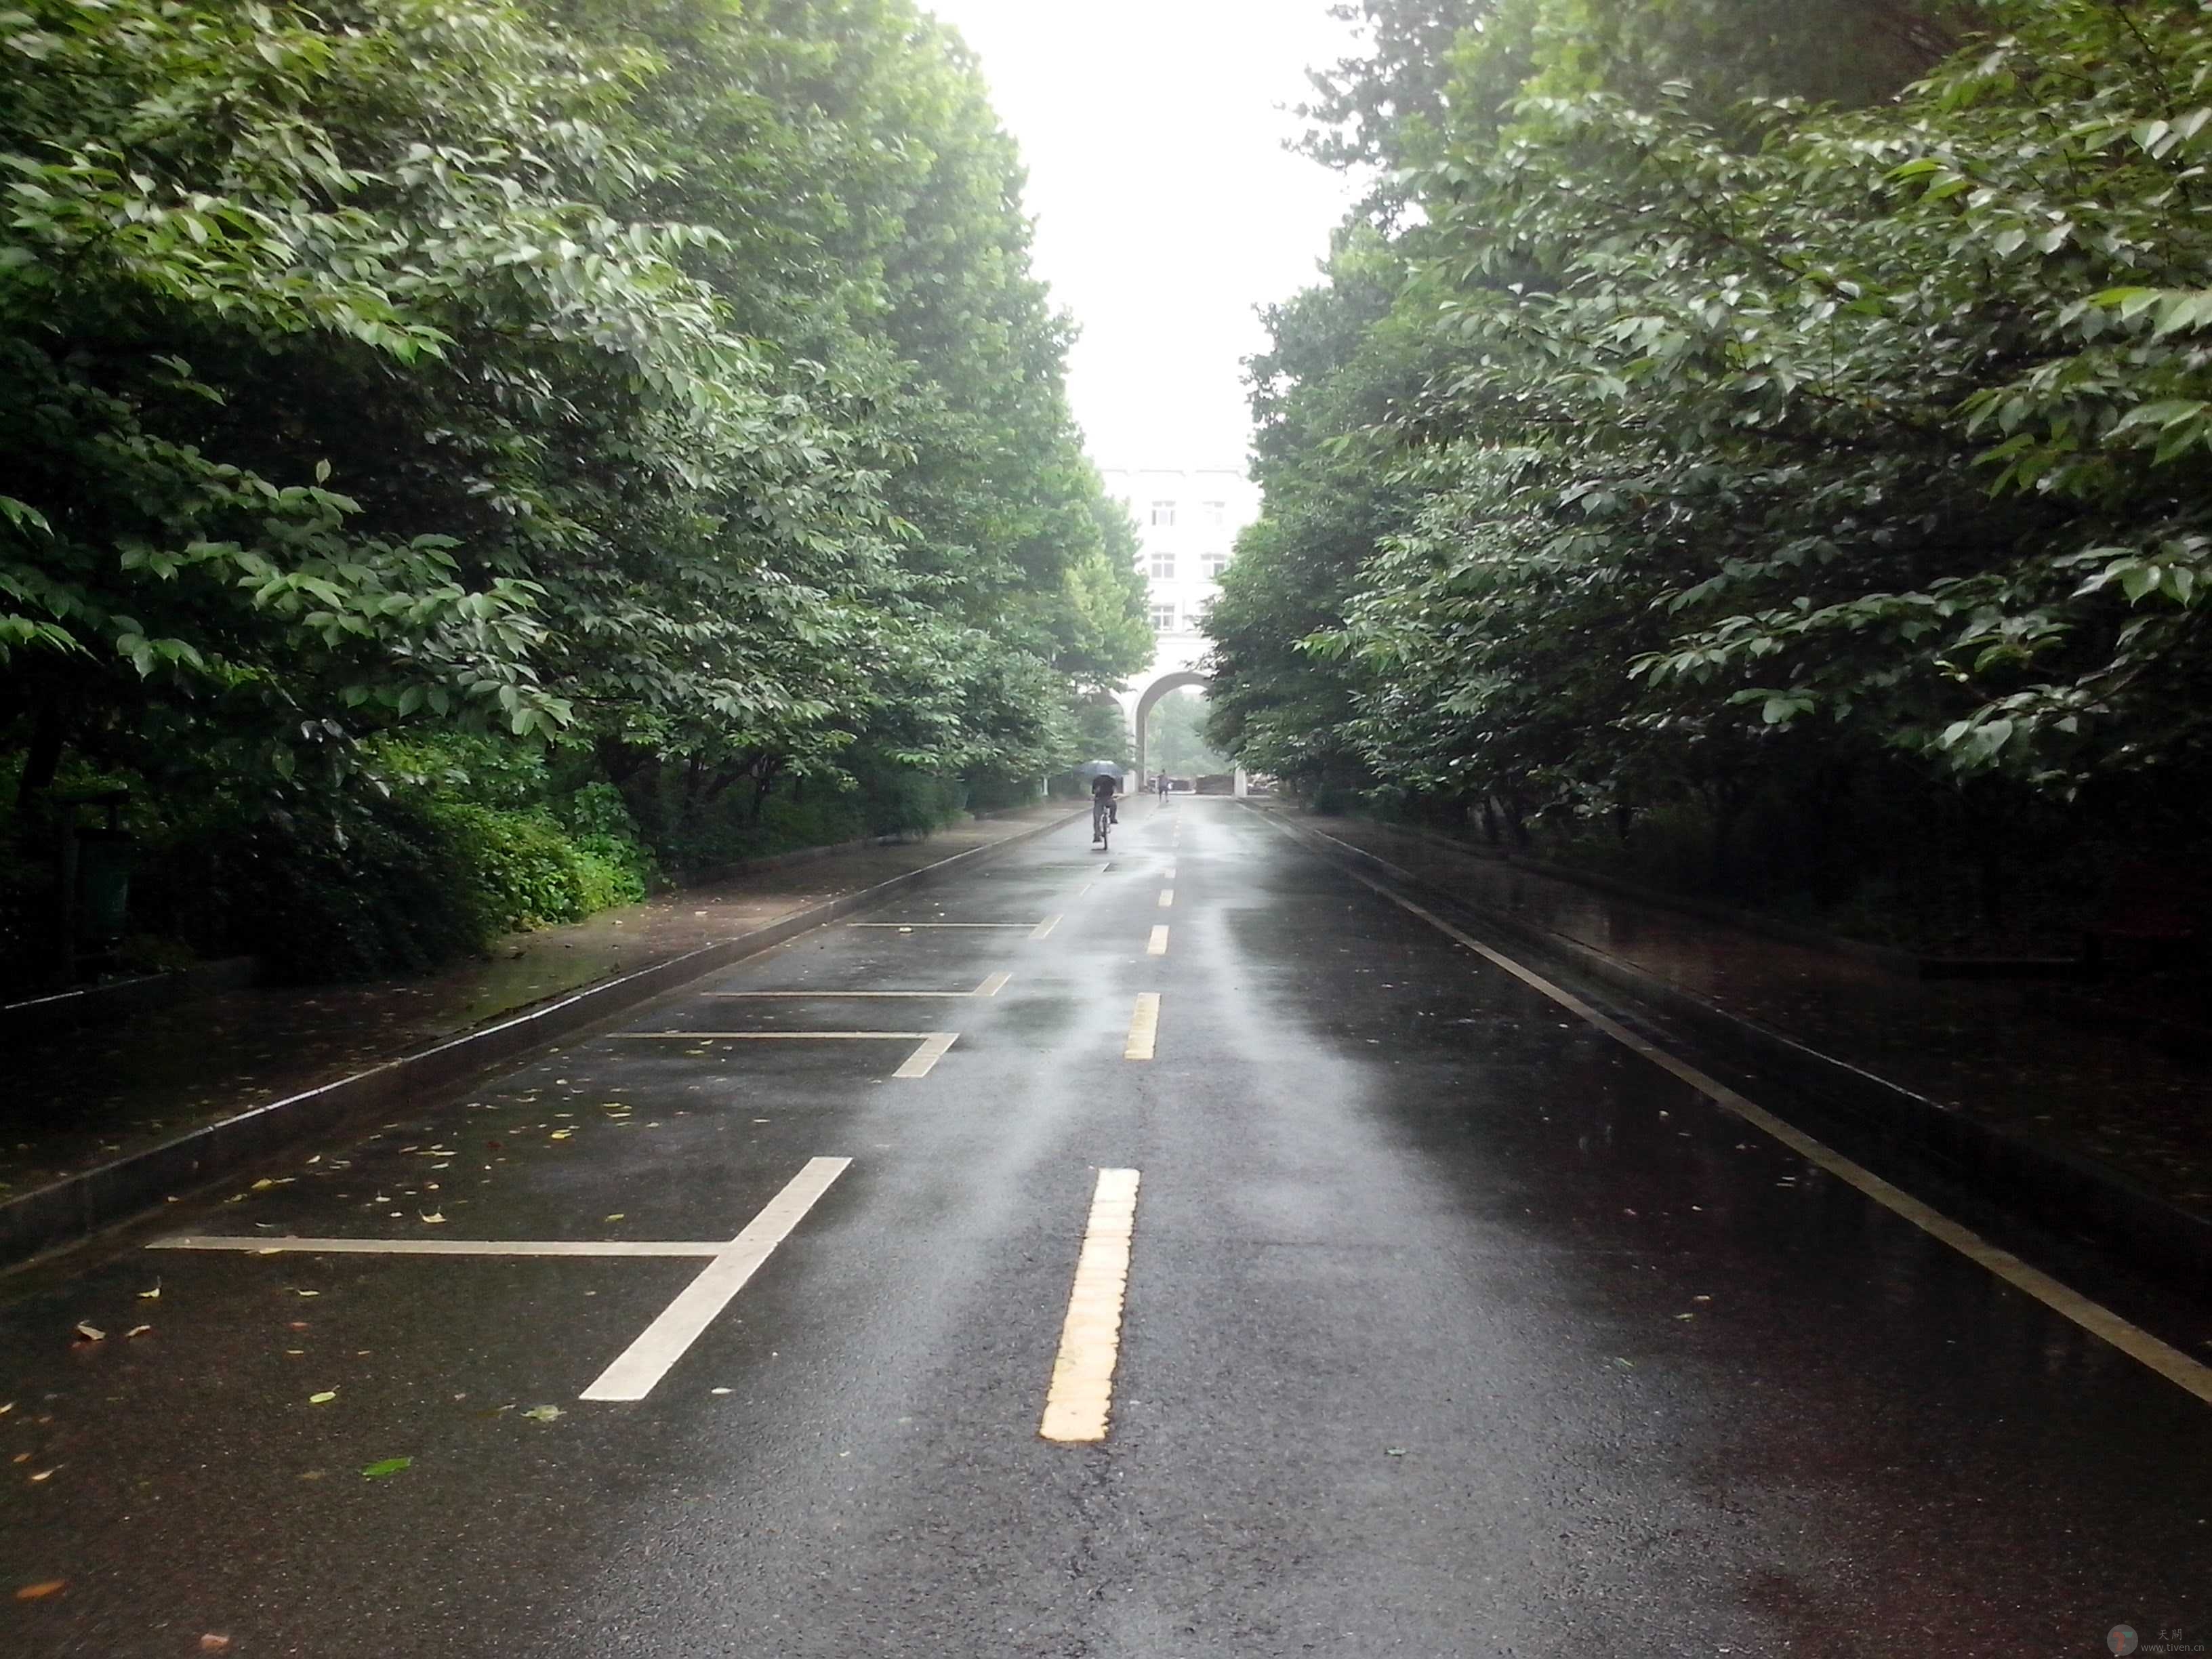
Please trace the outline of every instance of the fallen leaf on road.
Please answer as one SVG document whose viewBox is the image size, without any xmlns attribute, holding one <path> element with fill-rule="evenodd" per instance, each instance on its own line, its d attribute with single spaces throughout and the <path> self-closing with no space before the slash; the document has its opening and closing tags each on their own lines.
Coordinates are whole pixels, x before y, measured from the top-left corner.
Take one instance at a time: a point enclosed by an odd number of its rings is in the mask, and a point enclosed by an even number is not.
<svg viewBox="0 0 2212 1659">
<path fill-rule="evenodd" d="M 314 1297 L 319 1296 L 320 1292 L 317 1290 L 295 1288 L 294 1293 L 297 1296 L 302 1297 Z"/>
<path fill-rule="evenodd" d="M 1385 1448 L 1385 1455 L 1391 1457 L 1402 1457 L 1407 1455 L 1405 1448 Z"/>
<path fill-rule="evenodd" d="M 85 1342 L 97 1342 L 105 1340 L 105 1331 L 81 1321 L 75 1327 L 75 1334 L 79 1340 Z"/>
<path fill-rule="evenodd" d="M 446 1219 L 441 1212 L 417 1212 L 422 1222 L 431 1224 L 442 1224 Z"/>
<path fill-rule="evenodd" d="M 605 1217 L 605 1220 L 610 1223 L 623 1220 L 625 1217 L 625 1212 L 613 1212 Z"/>
<path fill-rule="evenodd" d="M 41 1600 L 59 1593 L 65 1588 L 66 1581 L 58 1579 L 37 1583 L 21 1587 L 15 1593 L 15 1599 L 24 1601 Z"/>
<path fill-rule="evenodd" d="M 149 1324 L 142 1323 L 130 1328 L 125 1334 L 126 1339 L 137 1337 L 150 1332 L 155 1328 Z"/>
<path fill-rule="evenodd" d="M 726 1387 L 717 1387 L 711 1389 L 710 1393 L 716 1395 L 726 1395 L 732 1393 L 732 1389 Z"/>
<path fill-rule="evenodd" d="M 365 1467 L 362 1471 L 363 1477 L 371 1480 L 383 1479 L 404 1470 L 411 1466 L 411 1457 L 404 1456 L 382 1460 Z"/>
<path fill-rule="evenodd" d="M 199 1639 L 199 1650 L 207 1653 L 221 1653 L 228 1651 L 233 1645 L 231 1638 L 226 1634 L 204 1633 Z"/>
<path fill-rule="evenodd" d="M 532 1408 L 523 1413 L 523 1416 L 532 1420 L 547 1423 L 556 1421 L 565 1414 L 562 1408 L 550 1404 Z"/>
<path fill-rule="evenodd" d="M 270 1178 L 263 1178 L 252 1182 L 250 1190 L 254 1191 L 260 1191 L 268 1189 L 276 1183 Z"/>
<path fill-rule="evenodd" d="M 139 1299 L 159 1299 L 161 1293 L 161 1285 L 159 1280 L 154 1287 L 137 1293 Z"/>
<path fill-rule="evenodd" d="M 42 1471 L 32 1474 L 28 1478 L 33 1483 L 42 1483 L 46 1481 L 58 1470 L 59 1465 Z"/>
<path fill-rule="evenodd" d="M 327 1390 L 311 1395 L 308 1400 L 308 1403 L 319 1405 L 331 1402 L 337 1397 L 337 1390 Z"/>
</svg>

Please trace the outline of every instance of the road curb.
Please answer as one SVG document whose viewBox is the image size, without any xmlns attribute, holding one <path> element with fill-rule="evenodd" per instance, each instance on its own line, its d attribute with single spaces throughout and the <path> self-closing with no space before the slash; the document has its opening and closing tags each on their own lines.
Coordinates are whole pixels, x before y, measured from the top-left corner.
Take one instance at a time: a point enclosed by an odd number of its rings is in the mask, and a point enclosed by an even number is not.
<svg viewBox="0 0 2212 1659">
<path fill-rule="evenodd" d="M 2134 1264 L 2166 1276 L 2212 1273 L 2212 1223 L 2142 1188 L 2117 1172 L 1967 1118 L 1939 1103 L 1723 1008 L 1638 967 L 1522 919 L 1492 909 L 1317 829 L 1275 816 L 1273 820 L 1331 857 L 1382 872 L 1395 884 L 1437 896 L 1503 933 L 1679 1022 L 1718 1049 L 1802 1091 L 1827 1122 L 1813 1127 L 1844 1131 L 1839 1149 L 1871 1161 L 1901 1155 L 1929 1164 L 1988 1201 L 2068 1235 L 2088 1234 Z"/>
<path fill-rule="evenodd" d="M 444 1090 L 820 926 L 965 869 L 1082 819 L 1088 807 L 802 910 L 729 939 L 594 984 L 489 1026 L 449 1038 L 324 1085 L 274 1101 L 0 1203 L 0 1270 L 83 1239 L 305 1139 L 337 1128 L 356 1117 Z"/>
</svg>

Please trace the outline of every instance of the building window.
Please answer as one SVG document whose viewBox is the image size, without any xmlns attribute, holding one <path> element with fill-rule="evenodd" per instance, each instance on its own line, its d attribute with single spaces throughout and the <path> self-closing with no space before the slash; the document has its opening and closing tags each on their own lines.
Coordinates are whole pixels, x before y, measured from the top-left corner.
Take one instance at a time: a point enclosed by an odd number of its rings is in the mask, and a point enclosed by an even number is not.
<svg viewBox="0 0 2212 1659">
<path fill-rule="evenodd" d="M 1208 579 L 1218 579 L 1223 575 L 1230 563 L 1230 555 L 1225 552 L 1209 552 L 1201 556 L 1200 562 L 1202 574 Z"/>
<path fill-rule="evenodd" d="M 1218 530 L 1226 526 L 1226 502 L 1212 501 L 1200 503 L 1200 521 L 1203 527 Z"/>
<path fill-rule="evenodd" d="M 1172 631 L 1176 626 L 1176 607 L 1172 603 L 1151 605 L 1150 611 L 1151 625 L 1157 632 Z"/>
<path fill-rule="evenodd" d="M 1150 524 L 1155 527 L 1173 527 L 1176 522 L 1176 503 L 1172 501 L 1155 501 L 1151 504 Z"/>
<path fill-rule="evenodd" d="M 1151 578 L 1157 580 L 1172 580 L 1176 574 L 1176 560 L 1173 553 L 1155 551 L 1150 555 L 1149 567 Z"/>
</svg>

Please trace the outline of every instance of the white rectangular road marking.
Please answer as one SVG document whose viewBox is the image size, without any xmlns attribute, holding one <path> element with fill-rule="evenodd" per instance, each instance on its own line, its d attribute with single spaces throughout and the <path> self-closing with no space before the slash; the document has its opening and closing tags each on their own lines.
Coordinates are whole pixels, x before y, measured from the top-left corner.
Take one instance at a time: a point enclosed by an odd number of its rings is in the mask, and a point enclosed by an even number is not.
<svg viewBox="0 0 2212 1659">
<path fill-rule="evenodd" d="M 1146 953 L 1152 957 L 1164 957 L 1167 952 L 1170 929 L 1164 924 L 1152 929 Z"/>
<path fill-rule="evenodd" d="M 862 1030 L 855 1031 L 754 1031 L 750 1032 L 674 1030 L 654 1032 L 623 1032 L 610 1034 L 616 1038 L 624 1040 L 739 1042 L 750 1041 L 913 1041 L 934 1036 L 939 1033 L 923 1031 Z"/>
<path fill-rule="evenodd" d="M 848 989 L 714 991 L 700 994 L 706 999 L 717 1000 L 956 1000 L 994 996 L 1010 981 L 1011 974 L 1000 973 L 988 976 L 976 988 L 968 991 L 932 990 L 866 990 Z"/>
<path fill-rule="evenodd" d="M 1100 1170 L 1039 1431 L 1044 1439 L 1064 1443 L 1095 1443 L 1106 1438 L 1126 1297 L 1139 1173 L 1133 1170 Z"/>
<path fill-rule="evenodd" d="M 1417 904 L 1357 872 L 1345 872 L 1425 922 L 1796 1152 L 2000 1279 L 2205 1402 L 2212 1405 L 2212 1370 L 1981 1237 L 1765 1110 L 1747 1097 L 1606 1017 L 1581 1000 Z"/>
<path fill-rule="evenodd" d="M 1177 866 L 1171 863 L 1164 872 L 1164 879 L 1171 882 L 1176 878 L 1177 872 Z"/>
<path fill-rule="evenodd" d="M 549 1241 L 513 1242 L 450 1239 L 389 1239 L 307 1237 L 288 1236 L 240 1237 L 204 1236 L 178 1236 L 153 1242 L 146 1247 L 153 1249 L 241 1252 L 258 1255 L 283 1253 L 526 1257 L 710 1257 L 720 1255 L 731 1247 L 725 1242 Z"/>
<path fill-rule="evenodd" d="M 1151 1060 L 1154 1056 L 1161 998 L 1159 993 L 1147 992 L 1137 996 L 1125 1047 L 1125 1059 L 1132 1060 Z"/>
<path fill-rule="evenodd" d="M 705 1000 L 740 1000 L 964 999 L 975 994 L 971 991 L 866 990 L 823 990 L 811 991 L 770 990 L 732 992 L 719 991 L 701 994 Z"/>
<path fill-rule="evenodd" d="M 1061 920 L 1060 914 L 1054 914 L 1046 917 L 1036 926 L 1030 935 L 1031 939 L 1041 940 L 1048 937 Z"/>
<path fill-rule="evenodd" d="M 816 1158 L 778 1194 L 635 1341 L 579 1397 L 586 1401 L 635 1401 L 645 1398 L 851 1163 L 848 1158 Z"/>
<path fill-rule="evenodd" d="M 1158 897 L 1158 907 L 1164 908 L 1171 908 L 1174 901 L 1174 890 L 1170 887 L 1163 889 Z"/>
<path fill-rule="evenodd" d="M 851 922 L 845 925 L 851 928 L 888 929 L 906 932 L 927 930 L 1026 930 L 1033 926 L 1029 923 L 925 922 Z M 1056 915 L 1048 921 L 1057 921 Z"/>
<path fill-rule="evenodd" d="M 892 1075 L 897 1079 L 915 1079 L 926 1077 L 957 1040 L 957 1032 L 942 1032 L 931 1035 Z"/>
</svg>

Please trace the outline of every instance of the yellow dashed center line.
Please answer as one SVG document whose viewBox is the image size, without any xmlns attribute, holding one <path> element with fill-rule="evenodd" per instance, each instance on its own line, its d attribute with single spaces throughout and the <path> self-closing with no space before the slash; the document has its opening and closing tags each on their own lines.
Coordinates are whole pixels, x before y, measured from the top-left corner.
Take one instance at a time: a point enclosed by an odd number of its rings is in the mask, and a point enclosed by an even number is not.
<svg viewBox="0 0 2212 1659">
<path fill-rule="evenodd" d="M 1102 1442 L 1107 1436 L 1132 1248 L 1134 1212 L 1139 1176 L 1135 1170 L 1100 1170 L 1040 1429 L 1040 1437 L 1053 1442 L 1079 1443 Z"/>
<path fill-rule="evenodd" d="M 1125 1047 L 1125 1059 L 1132 1060 L 1151 1060 L 1154 1056 L 1161 997 L 1158 992 L 1147 992 L 1137 996 Z"/>
</svg>

